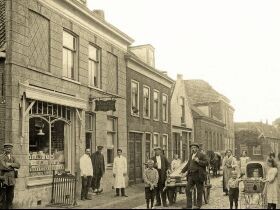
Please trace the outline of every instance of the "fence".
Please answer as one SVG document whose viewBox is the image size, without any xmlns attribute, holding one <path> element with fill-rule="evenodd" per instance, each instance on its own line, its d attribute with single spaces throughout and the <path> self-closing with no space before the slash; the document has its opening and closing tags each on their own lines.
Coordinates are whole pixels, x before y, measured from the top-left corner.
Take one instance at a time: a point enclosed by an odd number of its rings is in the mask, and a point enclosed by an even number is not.
<svg viewBox="0 0 280 210">
<path fill-rule="evenodd" d="M 60 174 L 55 174 L 55 171 L 53 171 L 52 193 L 51 198 L 51 205 L 59 205 L 64 206 L 64 205 L 68 206 L 73 205 L 73 206 L 77 205 L 76 191 L 77 179 L 77 172 L 75 172 L 75 175 L 70 174 L 70 172 L 64 172 Z"/>
</svg>

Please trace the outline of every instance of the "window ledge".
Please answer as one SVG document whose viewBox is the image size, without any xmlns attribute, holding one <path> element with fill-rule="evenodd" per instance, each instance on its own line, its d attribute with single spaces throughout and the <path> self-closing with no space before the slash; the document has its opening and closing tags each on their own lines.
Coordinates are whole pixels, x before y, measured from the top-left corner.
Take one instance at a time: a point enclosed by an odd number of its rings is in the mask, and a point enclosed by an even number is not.
<svg viewBox="0 0 280 210">
<path fill-rule="evenodd" d="M 74 80 L 63 76 L 62 79 L 73 83 L 81 85 L 82 84 L 78 81 L 76 81 Z"/>
<path fill-rule="evenodd" d="M 89 88 L 92 89 L 102 92 L 105 92 L 103 90 L 98 87 L 92 86 L 93 85 L 88 85 Z"/>
<path fill-rule="evenodd" d="M 39 186 L 44 185 L 48 185 L 52 184 L 52 176 L 46 175 L 48 176 L 42 176 L 28 177 L 27 184 L 28 187 Z"/>
<path fill-rule="evenodd" d="M 143 119 L 148 120 L 152 119 L 149 117 L 143 117 Z"/>
<path fill-rule="evenodd" d="M 50 72 L 45 70 L 41 70 L 37 68 L 31 66 L 27 66 L 28 69 L 41 73 L 47 75 L 52 76 L 54 75 Z"/>
<path fill-rule="evenodd" d="M 159 119 L 152 119 L 155 121 L 159 122 Z"/>
<path fill-rule="evenodd" d="M 131 116 L 135 117 L 140 118 L 140 115 L 132 114 L 131 112 Z"/>
</svg>

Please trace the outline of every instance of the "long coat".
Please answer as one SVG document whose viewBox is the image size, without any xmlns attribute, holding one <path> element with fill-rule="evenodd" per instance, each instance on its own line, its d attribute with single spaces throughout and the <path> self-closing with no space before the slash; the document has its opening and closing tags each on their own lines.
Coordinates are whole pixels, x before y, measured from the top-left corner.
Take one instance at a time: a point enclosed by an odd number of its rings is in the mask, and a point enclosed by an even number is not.
<svg viewBox="0 0 280 210">
<path fill-rule="evenodd" d="M 102 177 L 105 171 L 105 163 L 103 154 L 98 151 L 97 151 L 91 155 L 92 164 L 93 172 L 93 177 Z"/>
<path fill-rule="evenodd" d="M 167 171 L 170 167 L 170 164 L 166 157 L 164 155 L 160 155 L 161 159 L 161 170 L 159 176 L 159 181 L 158 179 L 159 184 L 160 184 L 164 185 L 167 177 Z M 157 161 L 156 156 L 155 156 L 151 158 L 154 162 L 154 168 L 158 169 L 157 166 Z"/>
<path fill-rule="evenodd" d="M 117 188 L 125 188 L 125 175 L 123 174 L 127 174 L 127 161 L 125 157 L 121 155 L 119 158 L 119 156 L 115 157 L 113 165 L 113 174 L 115 174 L 114 187 Z"/>
<path fill-rule="evenodd" d="M 3 154 L 1 154 L 0 157 L 0 167 L 1 173 L 0 175 L 3 176 L 3 183 L 8 186 L 12 186 L 15 185 L 16 181 L 15 173 L 15 169 L 19 169 L 20 168 L 20 164 L 18 162 L 12 154 L 10 160 L 7 155 Z M 10 165 L 8 168 L 7 163 L 11 163 L 11 167 Z"/>
<path fill-rule="evenodd" d="M 278 187 L 277 168 L 269 168 L 267 172 L 267 179 L 269 182 L 267 184 L 267 189 L 266 187 L 267 193 L 267 202 L 269 203 L 273 203 L 277 204 L 278 202 Z"/>
</svg>

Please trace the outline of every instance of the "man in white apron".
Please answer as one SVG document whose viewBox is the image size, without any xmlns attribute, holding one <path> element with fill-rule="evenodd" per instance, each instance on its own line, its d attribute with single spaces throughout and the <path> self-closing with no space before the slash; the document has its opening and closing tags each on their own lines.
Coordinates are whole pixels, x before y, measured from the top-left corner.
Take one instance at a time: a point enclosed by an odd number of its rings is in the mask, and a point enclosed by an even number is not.
<svg viewBox="0 0 280 210">
<path fill-rule="evenodd" d="M 119 149 L 117 151 L 117 157 L 115 157 L 113 165 L 113 175 L 115 180 L 114 181 L 114 188 L 116 189 L 116 193 L 115 197 L 120 196 L 120 189 L 121 191 L 121 196 L 125 197 L 129 197 L 125 194 L 125 177 L 127 174 L 127 161 L 125 157 L 123 156 L 122 155 L 122 151 L 123 150 Z"/>
</svg>

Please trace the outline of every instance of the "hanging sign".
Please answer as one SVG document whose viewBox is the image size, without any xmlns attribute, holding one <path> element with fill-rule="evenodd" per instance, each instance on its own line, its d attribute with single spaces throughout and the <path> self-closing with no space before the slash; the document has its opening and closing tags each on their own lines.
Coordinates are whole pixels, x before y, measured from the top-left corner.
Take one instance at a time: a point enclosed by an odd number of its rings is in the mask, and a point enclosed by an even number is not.
<svg viewBox="0 0 280 210">
<path fill-rule="evenodd" d="M 116 109 L 115 104 L 116 100 L 95 100 L 95 111 L 105 111 L 103 112 L 112 111 L 116 111 Z"/>
</svg>

